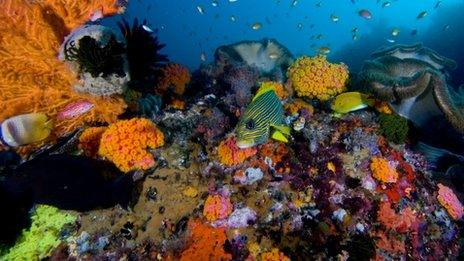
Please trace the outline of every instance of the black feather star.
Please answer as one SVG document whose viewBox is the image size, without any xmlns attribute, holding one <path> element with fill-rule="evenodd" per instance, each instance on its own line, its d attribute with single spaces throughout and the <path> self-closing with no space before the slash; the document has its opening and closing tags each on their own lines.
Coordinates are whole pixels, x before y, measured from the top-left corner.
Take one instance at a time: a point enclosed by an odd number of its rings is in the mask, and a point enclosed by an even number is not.
<svg viewBox="0 0 464 261">
<path fill-rule="evenodd" d="M 168 60 L 167 56 L 159 53 L 160 50 L 166 46 L 158 42 L 158 37 L 154 34 L 158 31 L 152 31 L 146 24 L 146 20 L 139 24 L 138 18 L 135 18 L 131 28 L 128 22 L 124 19 L 118 23 L 119 28 L 126 39 L 127 54 L 129 65 L 129 71 L 131 80 L 128 86 L 132 89 L 143 92 L 148 92 L 152 89 L 159 74 L 159 70 Z"/>
</svg>

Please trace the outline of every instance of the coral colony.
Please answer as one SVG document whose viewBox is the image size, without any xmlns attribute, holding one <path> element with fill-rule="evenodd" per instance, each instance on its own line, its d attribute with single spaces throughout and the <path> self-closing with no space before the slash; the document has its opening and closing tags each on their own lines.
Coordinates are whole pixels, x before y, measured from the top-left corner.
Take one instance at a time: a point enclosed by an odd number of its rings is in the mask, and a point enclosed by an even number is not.
<svg viewBox="0 0 464 261">
<path fill-rule="evenodd" d="M 440 114 L 448 129 L 462 134 L 464 118 L 462 89 L 451 89 L 444 74 L 455 67 L 454 62 L 421 45 L 400 45 L 378 51 L 364 65 L 359 75 L 351 74 L 347 65 L 332 62 L 323 55 L 294 57 L 278 40 L 246 41 L 218 47 L 214 61 L 192 72 L 180 63 L 171 62 L 160 51 L 164 46 L 145 22 L 120 20 L 119 30 L 87 22 L 96 13 L 106 16 L 119 14 L 125 10 L 115 0 L 94 1 L 46 0 L 42 1 L 6 0 L 0 3 L 0 100 L 1 134 L 14 140 L 0 146 L 2 159 L 0 190 L 6 230 L 1 240 L 1 260 L 75 259 L 102 260 L 397 260 L 459 259 L 463 211 L 462 194 L 450 179 L 439 182 L 433 179 L 434 165 L 419 151 L 413 149 L 417 142 L 412 133 L 426 129 L 431 116 Z M 265 115 L 249 115 L 244 129 L 236 129 L 248 105 L 255 101 L 257 91 L 263 89 L 276 95 L 281 103 L 280 111 L 285 126 L 266 125 L 270 132 L 291 128 L 285 140 L 272 139 L 246 148 L 239 148 L 237 131 L 252 132 Z M 329 106 L 336 96 L 348 91 L 360 91 L 374 103 L 335 116 Z M 43 126 L 51 125 L 39 139 L 24 139 L 29 132 L 18 127 L 26 118 L 17 115 L 28 115 L 28 126 L 38 133 Z M 359 106 L 347 96 L 339 101 L 345 105 Z M 22 161 L 12 164 L 11 153 L 19 154 Z M 263 98 L 260 109 L 272 103 Z M 444 168 L 458 170 L 456 162 Z"/>
</svg>

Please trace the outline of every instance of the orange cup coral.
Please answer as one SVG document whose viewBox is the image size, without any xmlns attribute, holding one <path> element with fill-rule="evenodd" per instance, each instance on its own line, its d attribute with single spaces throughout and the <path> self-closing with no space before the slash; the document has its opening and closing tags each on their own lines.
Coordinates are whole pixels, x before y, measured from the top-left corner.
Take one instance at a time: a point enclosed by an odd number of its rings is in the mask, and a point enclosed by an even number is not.
<svg viewBox="0 0 464 261">
<path fill-rule="evenodd" d="M 125 172 L 135 169 L 140 169 L 144 170 L 154 166 L 154 158 L 146 149 L 147 147 L 156 148 L 164 145 L 164 135 L 150 120 L 141 118 L 135 118 L 128 120 L 122 120 L 110 125 L 107 130 L 103 133 L 98 153 L 100 155 L 107 158 L 114 163 L 115 163 L 118 168 Z"/>
<path fill-rule="evenodd" d="M 314 111 L 314 107 L 310 104 L 301 99 L 295 99 L 293 102 L 285 104 L 284 108 L 289 114 L 293 116 L 297 116 L 300 112 L 303 109 L 307 110 L 309 114 L 310 113 L 312 115 Z"/>
<path fill-rule="evenodd" d="M 343 64 L 333 64 L 328 62 L 325 56 L 319 54 L 318 56 L 312 57 L 303 56 L 296 60 L 293 65 L 289 68 L 287 74 L 298 96 L 303 97 L 314 98 L 325 101 L 345 90 L 345 86 L 349 76 L 349 74 L 347 66 Z"/>
<path fill-rule="evenodd" d="M 214 221 L 227 218 L 231 213 L 233 209 L 232 203 L 230 202 L 230 198 L 219 195 L 209 195 L 205 202 L 204 208 L 203 210 L 203 214 L 209 222 L 210 221 Z"/>
<path fill-rule="evenodd" d="M 79 138 L 79 146 L 78 144 L 79 149 L 83 150 L 84 155 L 88 156 L 89 157 L 93 157 L 97 156 L 100 144 L 100 141 L 103 134 L 106 131 L 107 127 L 92 127 L 85 129 L 81 134 Z"/>
<path fill-rule="evenodd" d="M 243 163 L 245 159 L 249 158 L 257 153 L 257 149 L 255 148 L 240 149 L 236 144 L 236 141 L 234 137 L 230 137 L 220 143 L 218 147 L 218 154 L 220 162 L 225 165 L 230 166 L 238 164 Z"/>
<path fill-rule="evenodd" d="M 382 182 L 389 183 L 395 183 L 398 179 L 398 174 L 395 169 L 391 166 L 387 160 L 380 157 L 374 157 L 371 159 L 370 168 L 371 170 L 374 178 Z"/>
<path fill-rule="evenodd" d="M 290 261 L 291 259 L 286 256 L 284 256 L 286 255 L 278 250 L 280 249 L 274 248 L 273 247 L 270 251 L 262 253 L 261 256 L 260 255 L 262 261 Z"/>
<path fill-rule="evenodd" d="M 189 240 L 190 243 L 187 249 L 182 252 L 180 259 L 180 261 L 201 260 L 231 260 L 232 256 L 224 251 L 224 244 L 227 239 L 225 228 L 215 228 L 208 225 L 204 224 L 197 220 L 192 220 L 194 221 L 189 221 L 188 226 L 191 236 Z"/>
<path fill-rule="evenodd" d="M 438 194 L 437 198 L 440 204 L 446 209 L 448 213 L 453 219 L 457 220 L 462 218 L 464 214 L 464 210 L 463 206 L 453 191 L 448 187 L 440 183 L 436 186 L 438 186 Z"/>
<path fill-rule="evenodd" d="M 180 96 L 184 93 L 186 85 L 190 82 L 190 74 L 188 69 L 179 64 L 172 63 L 167 65 L 161 69 L 161 76 L 158 83 L 155 87 L 156 92 L 163 95 L 170 90 L 175 94 Z"/>
</svg>

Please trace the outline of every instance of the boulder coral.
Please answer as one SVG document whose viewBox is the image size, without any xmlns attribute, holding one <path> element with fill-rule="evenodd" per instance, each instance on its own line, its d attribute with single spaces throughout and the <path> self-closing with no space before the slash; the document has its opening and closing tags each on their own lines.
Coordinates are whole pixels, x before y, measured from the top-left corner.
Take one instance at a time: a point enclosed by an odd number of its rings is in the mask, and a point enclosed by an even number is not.
<svg viewBox="0 0 464 261">
<path fill-rule="evenodd" d="M 448 213 L 453 219 L 457 220 L 462 218 L 464 214 L 464 207 L 455 194 L 452 189 L 440 183 L 436 186 L 438 186 L 438 194 L 437 198 L 440 204 L 446 209 Z"/>
<path fill-rule="evenodd" d="M 344 91 L 349 77 L 349 72 L 347 67 L 344 63 L 339 64 L 329 63 L 324 55 L 318 55 L 314 57 L 303 56 L 297 59 L 288 70 L 287 74 L 298 96 L 303 97 L 314 98 L 321 101 L 325 101 L 338 94 Z"/>
<path fill-rule="evenodd" d="M 153 166 L 155 162 L 153 155 L 148 152 L 146 148 L 156 148 L 164 145 L 164 135 L 150 120 L 142 118 L 134 118 L 129 120 L 122 120 L 110 125 L 106 131 L 102 135 L 98 154 L 113 162 L 121 171 L 126 172 L 136 169 L 146 170 Z"/>
<path fill-rule="evenodd" d="M 240 149 L 236 144 L 236 140 L 234 137 L 230 137 L 220 143 L 218 147 L 218 154 L 220 162 L 225 165 L 230 166 L 242 163 L 248 158 L 256 154 L 258 149 L 252 147 L 245 149 Z"/>
<path fill-rule="evenodd" d="M 62 136 L 89 122 L 114 122 L 125 109 L 125 102 L 120 98 L 112 97 L 106 99 L 75 93 L 71 88 L 76 82 L 76 75 L 63 63 L 56 58 L 61 43 L 66 35 L 76 27 L 83 24 L 96 12 L 100 12 L 104 15 L 114 14 L 122 10 L 115 0 L 108 0 L 96 2 L 90 1 L 51 0 L 41 1 L 7 0 L 0 2 L 0 61 L 1 65 L 0 71 L 0 121 L 15 115 L 34 112 L 44 112 L 54 120 L 54 136 Z M 79 100 L 86 100 L 96 105 L 92 110 L 79 117 L 55 121 L 57 115 L 65 106 Z"/>
<path fill-rule="evenodd" d="M 372 157 L 370 165 L 370 169 L 372 172 L 373 177 L 378 180 L 385 183 L 394 183 L 398 180 L 398 176 L 399 176 L 395 169 L 394 169 L 386 159 L 379 157 Z"/>
</svg>

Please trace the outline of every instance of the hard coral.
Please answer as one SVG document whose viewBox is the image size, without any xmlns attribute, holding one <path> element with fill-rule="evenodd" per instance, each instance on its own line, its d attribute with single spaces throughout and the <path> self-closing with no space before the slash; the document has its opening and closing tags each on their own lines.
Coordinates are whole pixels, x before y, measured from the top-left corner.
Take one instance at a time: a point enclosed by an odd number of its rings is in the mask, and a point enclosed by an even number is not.
<svg viewBox="0 0 464 261">
<path fill-rule="evenodd" d="M 54 130 L 55 136 L 61 136 L 81 126 L 87 122 L 113 122 L 125 107 L 124 100 L 117 98 L 102 98 L 90 97 L 72 92 L 72 86 L 76 81 L 75 75 L 61 62 L 56 57 L 60 44 L 64 38 L 73 28 L 86 22 L 92 13 L 98 11 L 103 11 L 103 14 L 112 14 L 119 10 L 114 0 L 107 0 L 97 3 L 90 1 L 57 1 L 53 0 L 41 1 L 8 0 L 1 2 L 0 7 L 0 61 L 2 65 L 0 69 L 0 98 L 2 102 L 0 106 L 0 121 L 15 115 L 39 111 L 45 113 L 54 120 L 58 112 L 63 109 L 66 105 L 79 100 L 87 100 L 95 105 L 94 109 L 82 116 L 55 122 Z"/>
<path fill-rule="evenodd" d="M 99 149 L 100 143 L 101 138 L 104 132 L 106 131 L 107 127 L 92 127 L 85 129 L 79 137 L 79 146 L 78 144 L 79 149 L 83 150 L 84 155 L 90 157 L 96 157 Z"/>
<path fill-rule="evenodd" d="M 164 135 L 150 120 L 141 118 L 134 118 L 129 120 L 122 120 L 110 125 L 107 130 L 103 133 L 98 153 L 100 155 L 107 158 L 114 163 L 121 170 L 125 172 L 135 169 L 148 169 L 154 165 L 154 159 L 152 155 L 145 150 L 149 147 L 154 148 L 164 145 Z"/>
<path fill-rule="evenodd" d="M 440 183 L 438 185 L 438 194 L 437 198 L 440 204 L 446 209 L 448 213 L 453 219 L 457 220 L 462 218 L 464 214 L 464 208 L 463 206 L 457 197 L 452 190 L 448 187 Z"/>
<path fill-rule="evenodd" d="M 395 183 L 398 179 L 398 174 L 395 169 L 391 166 L 387 160 L 380 157 L 374 157 L 371 159 L 370 168 L 372 172 L 373 176 L 373 177 L 382 182 L 389 183 Z"/>
<path fill-rule="evenodd" d="M 287 73 L 290 80 L 299 97 L 315 98 L 322 101 L 325 101 L 334 96 L 344 91 L 347 80 L 348 80 L 349 74 L 347 66 L 343 64 L 333 64 L 328 62 L 325 56 L 320 55 L 312 57 L 303 56 L 296 60 L 294 64 L 290 67 Z"/>
<path fill-rule="evenodd" d="M 226 232 L 224 228 L 214 228 L 197 220 L 192 220 L 188 222 L 188 227 L 191 233 L 190 239 L 189 241 L 191 242 L 187 249 L 182 252 L 180 259 L 181 261 L 200 260 L 231 260 L 232 256 L 224 251 L 224 245 L 227 239 Z"/>
<path fill-rule="evenodd" d="M 245 149 L 240 149 L 236 144 L 236 140 L 234 137 L 230 137 L 220 143 L 218 147 L 218 154 L 220 162 L 225 165 L 230 166 L 242 163 L 248 158 L 256 154 L 258 149 L 252 147 Z"/>
<path fill-rule="evenodd" d="M 229 197 L 227 197 L 219 195 L 209 195 L 205 202 L 204 208 L 203 210 L 203 214 L 209 222 L 210 221 L 214 221 L 227 218 L 232 212 L 233 207 Z"/>
</svg>

